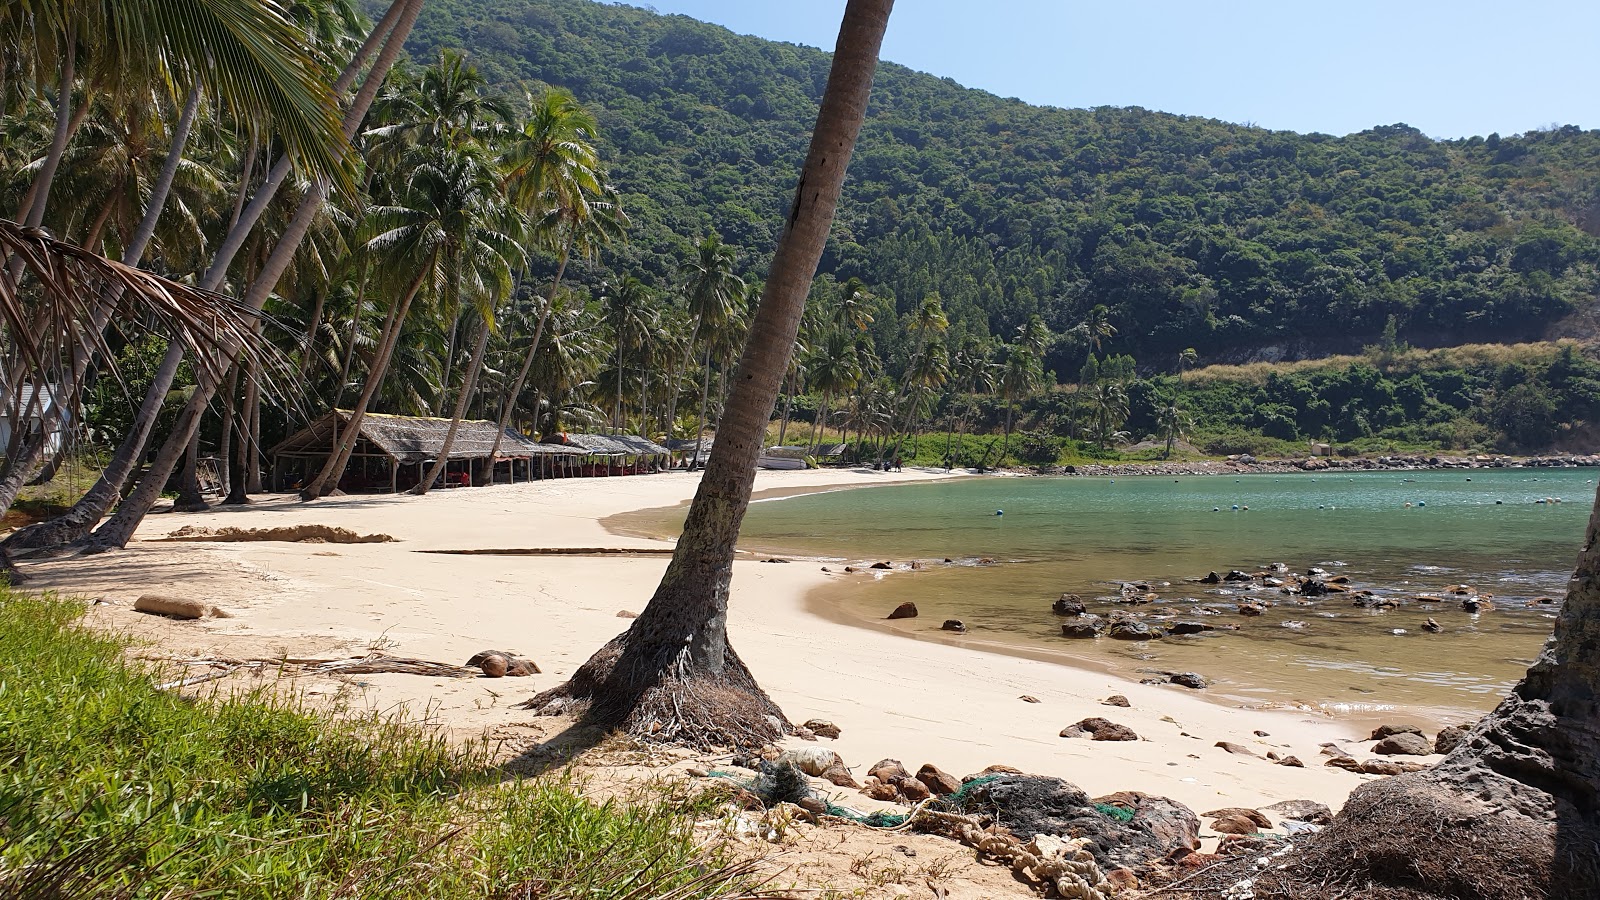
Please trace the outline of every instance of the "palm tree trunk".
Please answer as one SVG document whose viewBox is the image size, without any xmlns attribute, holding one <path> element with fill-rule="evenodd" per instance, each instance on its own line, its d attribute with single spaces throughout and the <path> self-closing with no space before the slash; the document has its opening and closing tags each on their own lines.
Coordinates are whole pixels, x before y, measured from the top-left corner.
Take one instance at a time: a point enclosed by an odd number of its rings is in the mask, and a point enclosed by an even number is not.
<svg viewBox="0 0 1600 900">
<path fill-rule="evenodd" d="M 400 304 L 392 309 L 382 334 L 360 396 L 342 433 L 320 472 L 301 492 L 302 500 L 314 500 L 326 495 L 336 488 L 339 479 L 359 438 L 362 422 L 385 376 L 413 300 L 424 285 L 430 263 L 425 263 L 408 288 Z"/>
<path fill-rule="evenodd" d="M 831 403 L 831 390 L 825 390 L 820 404 L 814 417 L 809 443 L 812 448 L 818 446 L 819 429 L 825 425 Z"/>
<path fill-rule="evenodd" d="M 180 490 L 173 507 L 174 512 L 195 512 L 204 511 L 211 508 L 204 497 L 198 476 L 198 466 L 200 435 L 197 427 L 190 435 L 184 454 L 184 466 L 180 479 Z"/>
<path fill-rule="evenodd" d="M 56 119 L 51 141 L 41 166 L 30 188 L 22 221 L 25 226 L 38 227 L 42 225 L 53 181 L 74 129 L 72 98 L 76 77 L 76 22 L 69 25 L 61 56 L 56 108 Z M 90 101 L 86 96 L 84 107 L 88 107 Z"/>
<path fill-rule="evenodd" d="M 795 377 L 795 373 L 791 373 L 785 383 L 784 400 L 784 410 L 781 418 L 780 429 L 777 442 L 778 446 L 784 446 L 787 428 L 789 424 L 792 408 Z"/>
<path fill-rule="evenodd" d="M 224 496 L 222 503 L 226 505 L 241 502 L 236 493 L 240 470 L 233 457 L 234 433 L 238 429 L 237 424 L 239 409 L 238 396 L 239 364 L 231 366 L 225 383 L 225 392 L 219 432 L 219 445 L 217 455 Z"/>
<path fill-rule="evenodd" d="M 534 361 L 564 273 L 572 247 L 572 241 L 569 237 L 559 258 L 558 267 L 536 325 L 529 347 L 517 376 L 502 402 L 495 441 L 490 454 L 491 459 L 496 455 L 515 408 L 516 399 L 520 396 Z"/>
<path fill-rule="evenodd" d="M 755 314 L 710 459 L 670 563 L 654 596 L 630 628 L 598 651 L 565 685 L 532 698 L 529 705 L 545 710 L 587 703 L 590 718 L 651 739 L 704 745 L 761 746 L 792 730 L 780 709 L 763 692 L 731 646 L 727 634 L 727 608 L 737 537 L 750 498 L 756 461 L 797 336 L 808 292 L 828 235 L 848 162 L 863 120 L 879 49 L 893 0 L 849 0 L 829 80 L 798 189 L 772 261 L 764 296 Z"/>
<path fill-rule="evenodd" d="M 711 347 L 708 341 L 704 357 L 704 370 L 701 401 L 694 449 L 689 468 L 692 471 L 699 468 L 703 434 L 707 425 L 707 418 L 710 390 L 711 368 Z"/>
<path fill-rule="evenodd" d="M 481 327 L 470 362 L 466 371 L 463 384 L 452 414 L 452 420 L 437 457 L 422 480 L 409 492 L 418 495 L 425 495 L 448 464 L 449 456 L 461 422 L 465 416 L 467 406 L 476 384 L 478 374 L 481 370 L 491 331 L 490 322 L 486 320 Z"/>
<path fill-rule="evenodd" d="M 245 442 L 247 465 L 245 473 L 247 493 L 260 494 L 263 490 L 260 444 L 261 424 L 260 382 L 256 363 L 252 362 L 246 383 L 247 391 L 247 421 L 249 428 Z"/>
<path fill-rule="evenodd" d="M 1012 399 L 1008 396 L 1006 407 L 1006 419 L 1003 440 L 999 459 L 996 464 L 1004 460 L 1008 452 L 1009 444 L 1009 440 L 1013 426 L 1014 405 Z"/>
</svg>

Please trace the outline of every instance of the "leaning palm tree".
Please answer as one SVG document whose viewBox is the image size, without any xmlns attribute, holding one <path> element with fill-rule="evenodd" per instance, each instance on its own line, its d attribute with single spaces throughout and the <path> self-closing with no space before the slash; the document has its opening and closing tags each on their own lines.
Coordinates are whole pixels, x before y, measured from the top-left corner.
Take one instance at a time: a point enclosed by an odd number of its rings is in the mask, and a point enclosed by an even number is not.
<svg viewBox="0 0 1600 900">
<path fill-rule="evenodd" d="M 599 650 L 566 684 L 533 698 L 528 705 L 546 711 L 586 707 L 589 718 L 648 739 L 706 745 L 762 745 L 792 729 L 778 707 L 763 692 L 731 646 L 727 634 L 727 608 L 736 541 L 753 485 L 756 462 L 799 327 L 809 287 L 824 248 L 848 162 L 865 115 L 872 77 L 893 0 L 849 0 L 811 145 L 772 263 L 764 296 L 756 313 L 711 456 L 672 559 L 654 596 L 629 629 Z"/>
</svg>

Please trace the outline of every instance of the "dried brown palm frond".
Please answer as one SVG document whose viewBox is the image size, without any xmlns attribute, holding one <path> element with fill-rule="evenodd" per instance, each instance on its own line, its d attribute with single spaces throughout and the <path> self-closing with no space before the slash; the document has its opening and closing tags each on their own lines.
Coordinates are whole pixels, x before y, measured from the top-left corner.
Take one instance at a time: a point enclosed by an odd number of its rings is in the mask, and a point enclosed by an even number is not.
<svg viewBox="0 0 1600 900">
<path fill-rule="evenodd" d="M 95 307 L 104 297 L 119 297 L 118 317 L 152 325 L 154 330 L 185 346 L 205 377 L 221 381 L 237 347 L 244 357 L 263 360 L 270 371 L 286 365 L 273 357 L 280 355 L 255 327 L 260 314 L 234 298 L 189 286 L 52 238 L 47 232 L 0 218 L 0 258 L 12 263 L 0 268 L 0 326 L 27 368 L 46 377 L 77 354 L 106 352 L 105 335 L 91 325 Z"/>
</svg>

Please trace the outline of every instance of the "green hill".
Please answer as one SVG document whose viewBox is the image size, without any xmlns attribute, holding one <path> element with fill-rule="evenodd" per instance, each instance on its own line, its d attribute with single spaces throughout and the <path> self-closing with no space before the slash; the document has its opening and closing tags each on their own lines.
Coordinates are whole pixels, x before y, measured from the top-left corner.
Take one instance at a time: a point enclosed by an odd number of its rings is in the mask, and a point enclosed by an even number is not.
<svg viewBox="0 0 1600 900">
<path fill-rule="evenodd" d="M 1108 306 L 1117 334 L 1107 349 L 1134 354 L 1143 368 L 1164 369 L 1180 348 L 1194 346 L 1206 362 L 1305 357 L 1352 351 L 1375 338 L 1392 315 L 1403 339 L 1418 347 L 1538 339 L 1559 319 L 1593 305 L 1600 283 L 1600 133 L 1570 126 L 1516 136 L 1436 141 L 1405 125 L 1387 125 L 1344 137 L 1274 131 L 1135 108 L 1055 109 L 1001 98 L 896 65 L 884 65 L 822 273 L 840 280 L 857 276 L 904 311 L 937 290 L 957 332 L 1007 336 L 1035 312 L 1058 334 L 1070 330 L 1095 304 Z M 759 273 L 772 247 L 827 73 L 827 53 L 740 35 L 689 18 L 579 0 L 429 0 L 411 43 L 416 58 L 430 59 L 440 47 L 461 47 L 498 84 L 539 81 L 567 87 L 601 116 L 612 170 L 635 224 L 631 239 L 607 264 L 665 284 L 697 235 L 716 228 Z M 1065 381 L 1075 374 L 1084 349 L 1059 340 L 1048 359 Z M 878 323 L 880 347 L 898 341 L 891 321 Z"/>
</svg>

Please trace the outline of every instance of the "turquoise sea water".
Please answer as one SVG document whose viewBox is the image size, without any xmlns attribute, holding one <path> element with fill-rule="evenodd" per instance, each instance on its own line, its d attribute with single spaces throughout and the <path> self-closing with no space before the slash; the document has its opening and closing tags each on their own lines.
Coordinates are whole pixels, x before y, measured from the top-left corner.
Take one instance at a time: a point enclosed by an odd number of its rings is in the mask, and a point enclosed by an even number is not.
<svg viewBox="0 0 1600 900">
<path fill-rule="evenodd" d="M 824 601 L 860 617 L 878 620 L 904 599 L 916 601 L 922 615 L 896 625 L 931 637 L 945 618 L 961 618 L 970 629 L 964 640 L 1010 644 L 1078 656 L 1136 675 L 1141 668 L 1198 671 L 1217 682 L 1214 693 L 1273 702 L 1296 702 L 1354 714 L 1397 705 L 1439 719 L 1463 718 L 1490 709 L 1537 653 L 1549 631 L 1556 606 L 1539 598 L 1560 599 L 1577 552 L 1594 493 L 1595 470 L 1490 470 L 1227 477 L 974 478 L 942 483 L 839 491 L 756 503 L 747 518 L 741 546 L 853 562 L 922 560 L 924 569 L 841 576 Z M 1097 613 L 1116 611 L 1119 582 L 1148 581 L 1159 600 L 1132 609 L 1156 619 L 1179 617 L 1239 625 L 1241 630 L 1137 644 L 1063 639 L 1050 602 L 1064 592 L 1077 594 Z M 1250 595 L 1192 581 L 1210 571 L 1255 570 L 1277 561 L 1299 572 L 1318 565 L 1403 604 L 1393 611 L 1367 611 L 1338 595 L 1309 601 L 1262 589 Z M 1454 597 L 1439 605 L 1414 600 L 1460 583 L 1494 596 L 1494 611 L 1470 615 Z M 1275 602 L 1264 616 L 1239 616 L 1233 605 L 1248 595 Z M 1438 635 L 1420 629 L 1429 616 L 1446 629 Z M 1197 606 L 1219 611 L 1216 616 L 1196 616 Z M 659 527 L 670 532 L 681 511 Z"/>
</svg>

